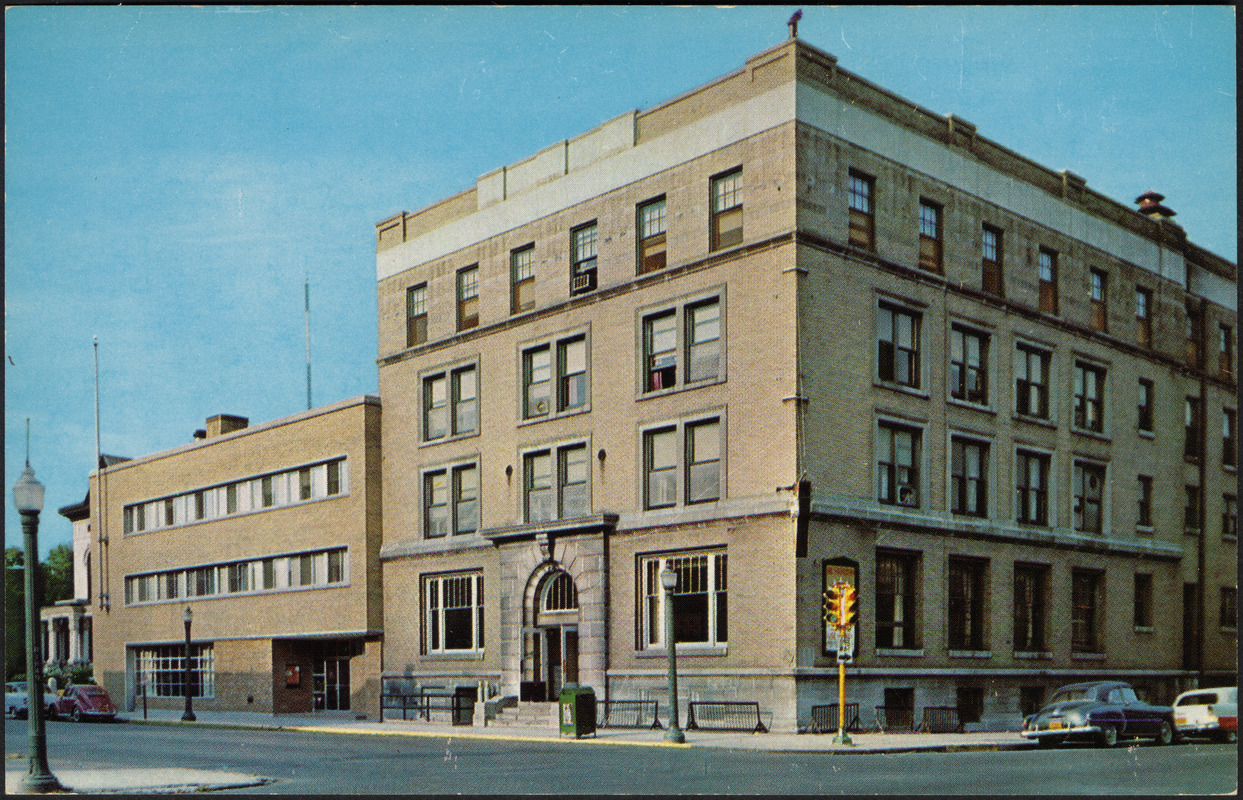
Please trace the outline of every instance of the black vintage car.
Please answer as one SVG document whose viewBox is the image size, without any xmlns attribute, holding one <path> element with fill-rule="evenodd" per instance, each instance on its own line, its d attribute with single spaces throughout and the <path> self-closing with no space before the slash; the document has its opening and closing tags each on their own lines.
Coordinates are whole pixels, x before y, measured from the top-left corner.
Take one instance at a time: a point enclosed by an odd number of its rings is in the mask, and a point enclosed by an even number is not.
<svg viewBox="0 0 1243 800">
<path fill-rule="evenodd" d="M 1035 739 L 1041 746 L 1050 746 L 1073 740 L 1094 741 L 1105 747 L 1112 747 L 1122 738 L 1150 737 L 1158 744 L 1169 744 L 1175 737 L 1173 710 L 1168 706 L 1151 705 L 1139 699 L 1131 686 L 1123 682 L 1108 681 L 1073 684 L 1059 688 L 1048 705 L 1036 714 L 1025 718 L 1021 734 L 1024 738 Z"/>
</svg>

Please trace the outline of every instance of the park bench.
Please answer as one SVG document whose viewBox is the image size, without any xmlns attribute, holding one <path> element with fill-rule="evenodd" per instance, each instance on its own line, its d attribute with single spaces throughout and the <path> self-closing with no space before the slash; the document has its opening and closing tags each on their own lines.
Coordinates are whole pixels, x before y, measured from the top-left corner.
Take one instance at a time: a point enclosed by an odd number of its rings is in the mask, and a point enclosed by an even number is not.
<svg viewBox="0 0 1243 800">
<path fill-rule="evenodd" d="M 758 703 L 749 701 L 692 701 L 688 703 L 687 730 L 697 730 L 708 729 L 753 732 L 768 732 L 768 728 L 762 722 Z"/>
</svg>

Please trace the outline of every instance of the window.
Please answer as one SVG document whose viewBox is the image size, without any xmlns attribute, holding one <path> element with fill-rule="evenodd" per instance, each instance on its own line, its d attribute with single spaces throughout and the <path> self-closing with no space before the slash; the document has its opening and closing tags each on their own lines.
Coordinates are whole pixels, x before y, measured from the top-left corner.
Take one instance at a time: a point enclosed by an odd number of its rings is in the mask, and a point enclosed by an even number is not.
<svg viewBox="0 0 1243 800">
<path fill-rule="evenodd" d="M 550 409 L 552 378 L 551 351 L 548 345 L 530 349 L 524 353 L 524 377 L 525 387 L 524 418 L 548 415 Z"/>
<path fill-rule="evenodd" d="M 1074 466 L 1074 509 L 1075 529 L 1082 532 L 1101 533 L 1103 529 L 1102 519 L 1103 495 L 1105 480 L 1105 466 L 1081 461 L 1075 461 Z"/>
<path fill-rule="evenodd" d="M 407 347 L 411 347 L 427 341 L 427 285 L 424 283 L 407 289 Z"/>
<path fill-rule="evenodd" d="M 1233 380 L 1233 334 L 1232 327 L 1222 323 L 1219 327 L 1219 353 L 1218 370 L 1220 377 L 1229 380 Z"/>
<path fill-rule="evenodd" d="M 511 300 L 511 313 L 518 313 L 535 308 L 534 287 L 534 243 L 511 251 L 510 260 L 512 295 Z"/>
<path fill-rule="evenodd" d="M 471 652 L 480 654 L 484 649 L 484 606 L 482 574 L 455 574 L 425 578 L 423 586 L 425 617 L 424 644 L 425 652 L 434 654 Z"/>
<path fill-rule="evenodd" d="M 164 526 L 172 526 L 174 523 L 174 506 L 173 501 L 170 497 L 162 501 L 164 516 Z"/>
<path fill-rule="evenodd" d="M 920 315 L 908 309 L 880 302 L 877 315 L 878 357 L 878 376 L 881 381 L 894 383 L 912 388 L 918 388 L 920 384 Z"/>
<path fill-rule="evenodd" d="M 1145 379 L 1138 380 L 1137 426 L 1140 431 L 1153 432 L 1153 381 Z"/>
<path fill-rule="evenodd" d="M 448 378 L 443 374 L 424 379 L 424 405 L 425 411 L 424 440 L 429 441 L 446 436 L 448 432 Z"/>
<path fill-rule="evenodd" d="M 194 517 L 196 521 L 205 519 L 206 515 L 205 495 L 204 491 L 200 490 L 193 493 Z"/>
<path fill-rule="evenodd" d="M 1238 518 L 1237 507 L 1237 496 L 1231 494 L 1223 495 L 1222 536 L 1227 537 L 1237 538 L 1237 528 Z"/>
<path fill-rule="evenodd" d="M 1072 591 L 1071 646 L 1072 652 L 1089 653 L 1099 652 L 1099 622 L 1101 589 L 1103 582 L 1103 574 L 1097 571 L 1081 569 L 1073 569 L 1072 574 Z"/>
<path fill-rule="evenodd" d="M 681 644 L 716 646 L 728 643 L 727 555 L 725 551 L 640 557 L 639 570 L 642 582 L 641 636 L 643 648 L 665 647 L 664 616 L 665 592 L 660 581 L 660 573 L 665 567 L 676 573 L 677 581 L 669 599 L 672 603 L 674 643 Z"/>
<path fill-rule="evenodd" d="M 666 219 L 666 200 L 663 196 L 638 206 L 636 214 L 637 218 L 636 226 L 638 231 L 637 244 L 638 274 L 644 274 L 664 269 L 667 264 Z"/>
<path fill-rule="evenodd" d="M 1107 287 L 1107 273 L 1102 270 L 1090 268 L 1090 292 L 1091 326 L 1096 330 L 1104 332 L 1108 330 Z"/>
<path fill-rule="evenodd" d="M 960 723 L 979 723 L 983 712 L 984 700 L 984 689 L 980 687 L 958 687 L 956 691 L 957 709 Z"/>
<path fill-rule="evenodd" d="M 1016 348 L 1016 362 L 1015 366 L 1016 384 L 1016 410 L 1017 414 L 1043 419 L 1049 419 L 1048 386 L 1051 354 L 1047 351 L 1020 344 Z"/>
<path fill-rule="evenodd" d="M 1046 612 L 1046 598 L 1049 570 L 1047 566 L 1016 564 L 1014 568 L 1014 630 L 1013 647 L 1016 652 L 1042 652 L 1046 650 L 1045 628 Z"/>
<path fill-rule="evenodd" d="M 275 503 L 275 487 L 274 476 L 265 476 L 260 479 L 262 506 L 265 508 L 272 507 Z"/>
<path fill-rule="evenodd" d="M 339 461 L 333 461 L 326 464 L 326 491 L 329 496 L 335 495 L 341 493 L 341 467 L 342 463 Z"/>
<path fill-rule="evenodd" d="M 676 428 L 670 427 L 645 433 L 646 487 L 645 507 L 649 509 L 676 505 L 677 500 L 677 468 L 678 464 Z"/>
<path fill-rule="evenodd" d="M 474 364 L 424 378 L 424 441 L 430 441 L 448 436 L 457 436 L 478 432 L 478 398 L 477 371 Z"/>
<path fill-rule="evenodd" d="M 722 423 L 718 417 L 648 430 L 644 434 L 645 508 L 649 509 L 674 506 L 681 502 L 688 504 L 717 501 L 721 498 L 723 473 L 721 455 L 724 443 Z"/>
<path fill-rule="evenodd" d="M 1237 587 L 1222 587 L 1220 591 L 1220 603 L 1219 624 L 1222 629 L 1237 629 L 1238 621 L 1237 598 Z"/>
<path fill-rule="evenodd" d="M 919 461 L 920 429 L 881 421 L 878 425 L 877 455 L 878 499 L 881 503 L 913 507 L 919 507 Z"/>
<path fill-rule="evenodd" d="M 597 284 L 596 276 L 598 237 L 598 227 L 595 221 L 571 230 L 571 260 L 572 264 L 571 285 L 571 294 L 578 294 L 595 289 Z"/>
<path fill-rule="evenodd" d="M 233 514 L 238 512 L 238 484 L 230 484 L 225 487 L 226 501 L 226 514 Z"/>
<path fill-rule="evenodd" d="M 1039 265 L 1039 307 L 1040 311 L 1051 314 L 1058 314 L 1058 256 L 1056 252 L 1042 247 L 1039 251 L 1038 259 Z"/>
<path fill-rule="evenodd" d="M 984 621 L 986 573 L 987 561 L 982 559 L 951 557 L 949 561 L 949 593 L 947 611 L 949 627 L 949 648 L 957 650 L 985 650 L 983 631 Z"/>
<path fill-rule="evenodd" d="M 1134 577 L 1133 608 L 1133 626 L 1138 629 L 1142 628 L 1149 629 L 1153 627 L 1152 612 L 1153 599 L 1152 574 L 1136 573 Z"/>
<path fill-rule="evenodd" d="M 956 436 L 951 439 L 951 509 L 953 513 L 979 517 L 987 517 L 987 493 L 988 443 Z"/>
<path fill-rule="evenodd" d="M 424 534 L 426 538 L 442 537 L 449 533 L 462 534 L 474 532 L 479 528 L 479 486 L 477 465 L 471 464 L 424 473 Z"/>
<path fill-rule="evenodd" d="M 459 271 L 457 275 L 457 331 L 463 331 L 479 326 L 478 271 L 478 266 L 472 266 Z"/>
<path fill-rule="evenodd" d="M 524 455 L 524 514 L 527 522 L 543 522 L 582 516 L 590 512 L 590 466 L 586 444 L 574 444 Z"/>
<path fill-rule="evenodd" d="M 1200 528 L 1199 521 L 1200 490 L 1198 486 L 1189 485 L 1185 485 L 1184 526 L 1185 533 L 1198 533 Z"/>
<path fill-rule="evenodd" d="M 587 403 L 587 349 L 585 336 L 578 336 L 529 348 L 523 352 L 523 379 L 524 387 L 523 416 L 527 419 L 549 416 L 554 408 L 553 392 L 556 392 L 555 413 L 571 412 L 584 408 Z M 554 362 L 557 377 L 554 384 Z"/>
<path fill-rule="evenodd" d="M 703 301 L 689 303 L 680 308 L 667 309 L 643 317 L 643 349 L 644 392 L 652 392 L 717 380 L 723 376 L 723 362 L 724 338 L 722 326 L 722 304 L 719 296 Z M 678 365 L 684 359 L 685 371 L 679 372 Z M 684 321 L 679 327 L 679 317 Z"/>
<path fill-rule="evenodd" d="M 921 199 L 919 206 L 919 247 L 918 264 L 921 269 L 939 273 L 942 271 L 942 235 L 941 228 L 942 207 L 929 201 Z"/>
<path fill-rule="evenodd" d="M 573 579 L 567 572 L 559 571 L 549 579 L 545 580 L 542 593 L 541 609 L 546 612 L 572 611 L 578 609 L 577 590 Z"/>
<path fill-rule="evenodd" d="M 915 602 L 916 573 L 919 558 L 918 554 L 878 551 L 876 567 L 876 644 L 877 648 L 917 649 L 916 609 Z"/>
<path fill-rule="evenodd" d="M 185 644 L 135 648 L 135 695 L 143 693 L 145 683 L 145 695 L 150 697 L 169 698 L 186 696 Z M 212 643 L 190 644 L 190 697 L 214 698 L 214 652 Z"/>
<path fill-rule="evenodd" d="M 999 229 L 985 224 L 983 228 L 982 245 L 983 256 L 982 265 L 982 287 L 984 292 L 999 297 L 1004 297 L 1003 266 L 1003 232 Z"/>
<path fill-rule="evenodd" d="M 146 529 L 146 508 L 145 504 L 136 506 L 137 530 L 142 531 Z"/>
<path fill-rule="evenodd" d="M 1040 525 L 1049 525 L 1048 491 L 1049 455 L 1020 450 L 1016 457 L 1017 522 Z"/>
<path fill-rule="evenodd" d="M 848 240 L 851 245 L 870 250 L 875 250 L 875 215 L 873 202 L 874 190 L 874 178 L 852 170 L 849 173 L 849 209 Z"/>
<path fill-rule="evenodd" d="M 989 336 L 984 333 L 953 324 L 951 331 L 951 350 L 950 379 L 951 395 L 954 399 L 984 405 L 988 403 L 987 369 Z"/>
<path fill-rule="evenodd" d="M 1187 310 L 1186 325 L 1186 359 L 1189 366 L 1195 367 L 1199 366 L 1201 328 L 1201 316 L 1199 310 L 1189 306 Z"/>
<path fill-rule="evenodd" d="M 1200 422 L 1200 402 L 1198 398 L 1188 397 L 1185 400 L 1185 424 L 1184 457 L 1193 460 L 1198 460 L 1199 456 Z"/>
<path fill-rule="evenodd" d="M 311 471 L 309 467 L 298 470 L 299 492 L 299 500 L 307 500 L 311 498 Z"/>
<path fill-rule="evenodd" d="M 1136 287 L 1136 331 L 1137 343 L 1142 347 L 1151 347 L 1152 343 L 1151 310 L 1152 306 L 1152 290 L 1142 287 Z"/>
<path fill-rule="evenodd" d="M 1236 467 L 1237 463 L 1236 434 L 1236 411 L 1232 409 L 1223 409 L 1222 457 L 1223 466 L 1231 468 Z"/>
<path fill-rule="evenodd" d="M 524 458 L 525 470 L 526 522 L 543 522 L 555 519 L 554 490 L 552 479 L 552 453 L 546 452 L 527 454 Z"/>
<path fill-rule="evenodd" d="M 1138 509 L 1137 526 L 1152 528 L 1152 492 L 1153 480 L 1151 476 L 1139 475 L 1138 480 Z"/>
<path fill-rule="evenodd" d="M 686 426 L 687 475 L 686 479 L 688 504 L 718 500 L 720 496 L 720 449 L 721 441 L 719 420 L 709 420 Z"/>
<path fill-rule="evenodd" d="M 710 249 L 714 251 L 742 244 L 743 239 L 742 167 L 713 178 L 711 182 L 711 194 L 712 204 Z"/>
<path fill-rule="evenodd" d="M 1106 370 L 1078 360 L 1075 365 L 1074 378 L 1074 423 L 1077 428 L 1098 432 L 1103 431 L 1104 411 L 1104 399 Z"/>
<path fill-rule="evenodd" d="M 574 410 L 585 406 L 587 397 L 586 337 L 580 336 L 575 338 L 558 342 L 558 393 L 557 407 L 560 412 Z"/>
</svg>

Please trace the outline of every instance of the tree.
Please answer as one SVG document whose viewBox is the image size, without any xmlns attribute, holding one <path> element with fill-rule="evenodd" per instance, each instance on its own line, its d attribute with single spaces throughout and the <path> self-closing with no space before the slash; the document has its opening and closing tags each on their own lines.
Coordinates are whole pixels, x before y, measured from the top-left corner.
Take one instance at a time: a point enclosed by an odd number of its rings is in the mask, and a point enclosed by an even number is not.
<svg viewBox="0 0 1243 800">
<path fill-rule="evenodd" d="M 25 617 L 24 552 L 18 547 L 6 547 L 5 552 L 5 672 L 6 680 L 25 672 Z"/>
<path fill-rule="evenodd" d="M 50 549 L 46 562 L 42 566 L 45 580 L 43 602 L 44 606 L 49 606 L 59 601 L 74 598 L 74 550 L 69 544 L 60 544 Z"/>
</svg>

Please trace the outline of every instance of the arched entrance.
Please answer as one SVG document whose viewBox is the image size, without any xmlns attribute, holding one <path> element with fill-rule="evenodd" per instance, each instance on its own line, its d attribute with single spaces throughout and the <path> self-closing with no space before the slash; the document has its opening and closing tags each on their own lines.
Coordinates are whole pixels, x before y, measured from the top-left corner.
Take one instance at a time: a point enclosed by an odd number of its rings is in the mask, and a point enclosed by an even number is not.
<svg viewBox="0 0 1243 800">
<path fill-rule="evenodd" d="M 523 679 L 522 699 L 536 701 L 554 701 L 566 684 L 577 683 L 579 678 L 579 648 L 578 629 L 579 617 L 578 594 L 574 579 L 564 570 L 557 569 L 548 573 L 538 583 L 531 602 L 530 624 L 524 632 Z"/>
</svg>

